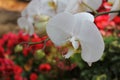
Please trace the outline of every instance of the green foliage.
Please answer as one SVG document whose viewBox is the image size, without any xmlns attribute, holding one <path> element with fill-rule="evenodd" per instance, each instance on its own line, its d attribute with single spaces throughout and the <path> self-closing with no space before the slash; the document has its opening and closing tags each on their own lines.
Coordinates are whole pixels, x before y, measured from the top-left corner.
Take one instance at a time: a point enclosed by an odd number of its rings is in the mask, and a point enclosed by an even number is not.
<svg viewBox="0 0 120 80">
<path fill-rule="evenodd" d="M 24 78 L 28 78 L 26 79 L 28 80 L 32 77 L 36 77 L 36 79 L 34 80 L 120 80 L 120 38 L 117 36 L 111 36 L 107 37 L 104 37 L 105 47 L 104 53 L 101 59 L 95 63 L 94 62 L 90 68 L 87 63 L 86 63 L 81 59 L 81 55 L 78 50 L 76 53 L 68 59 L 66 59 L 60 54 L 61 49 L 58 49 L 52 45 L 48 46 L 43 50 L 44 49 L 39 49 L 35 50 L 35 47 L 39 47 L 38 45 L 33 47 L 33 46 L 26 47 L 26 46 L 17 45 L 17 44 L 11 48 L 10 46 L 11 52 L 11 54 L 9 54 L 3 53 L 6 54 L 4 58 L 12 60 L 15 63 L 12 68 L 14 69 L 15 65 L 17 65 L 17 69 L 19 74 Z M 2 64 L 5 63 L 5 66 L 8 66 L 8 70 L 9 70 L 9 65 L 8 65 L 9 61 L 8 60 L 6 64 L 5 62 L 1 61 Z M 10 80 L 14 80 L 14 78 L 15 74 L 11 74 L 12 76 L 13 77 L 9 76 Z M 3 46 L 4 46 L 5 50 L 7 50 L 6 42 Z M 6 71 L 2 70 L 0 70 L 4 73 Z M 15 71 L 13 72 L 18 72 L 16 71 Z M 2 52 L 2 47 L 1 50 Z M 22 73 L 21 71 L 22 68 Z M 15 42 L 14 40 L 13 42 Z M 63 48 L 62 50 L 64 50 Z"/>
<path fill-rule="evenodd" d="M 110 37 L 106 37 L 104 38 L 105 44 L 106 45 L 105 48 L 104 54 L 100 61 L 99 61 L 95 63 L 93 63 L 92 67 L 88 67 L 87 64 L 82 61 L 80 57 L 80 54 L 76 54 L 72 57 L 72 61 L 76 62 L 78 64 L 79 68 L 79 72 L 76 74 L 80 75 L 80 79 L 85 80 L 120 80 L 120 38 L 113 36 L 108 36 Z M 77 80 L 79 80 L 78 78 Z"/>
<path fill-rule="evenodd" d="M 42 63 L 50 62 L 49 63 L 51 64 L 52 68 L 49 72 L 37 72 L 38 76 L 38 80 L 70 80 L 120 80 L 120 38 L 114 36 L 104 37 L 105 45 L 105 47 L 104 54 L 101 59 L 97 62 L 93 63 L 93 64 L 90 68 L 87 63 L 84 62 L 81 58 L 81 54 L 79 53 L 75 53 L 70 59 L 66 60 L 62 57 L 60 55 L 56 50 L 56 49 L 51 47 L 51 53 L 47 56 L 45 58 L 45 53 L 41 50 L 36 51 L 35 56 L 34 56 L 36 60 L 35 59 L 33 65 L 33 69 L 28 71 L 24 71 L 22 75 L 24 77 L 29 76 L 34 70 L 38 66 Z M 19 53 L 14 55 L 19 56 L 16 60 L 14 60 L 17 64 L 22 66 L 23 68 L 25 64 L 26 64 L 29 59 L 33 58 L 33 54 L 32 56 L 31 53 L 25 58 L 24 59 L 23 54 L 20 53 L 19 55 Z M 61 69 L 62 65 L 59 68 L 58 65 L 59 61 L 61 61 L 65 65 L 63 66 L 68 66 L 73 63 L 77 64 L 76 65 L 76 67 L 70 70 Z M 56 57 L 60 59 L 57 61 L 55 60 Z"/>
</svg>

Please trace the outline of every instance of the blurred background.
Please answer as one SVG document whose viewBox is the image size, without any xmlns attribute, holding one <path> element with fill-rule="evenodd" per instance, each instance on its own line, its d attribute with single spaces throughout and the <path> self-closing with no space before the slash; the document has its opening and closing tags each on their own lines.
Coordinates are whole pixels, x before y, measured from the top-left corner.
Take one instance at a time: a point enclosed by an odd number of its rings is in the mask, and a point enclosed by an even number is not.
<svg viewBox="0 0 120 80">
<path fill-rule="evenodd" d="M 92 67 L 90 67 L 81 59 L 81 55 L 76 53 L 69 59 L 65 60 L 59 53 L 52 43 L 50 42 L 47 43 L 47 47 L 43 52 L 42 49 L 44 43 L 36 45 L 33 45 L 29 47 L 25 45 L 24 46 L 18 45 L 22 42 L 28 42 L 30 41 L 35 42 L 44 40 L 48 37 L 44 36 L 45 37 L 39 37 L 39 35 L 34 34 L 32 37 L 25 35 L 21 32 L 19 32 L 19 28 L 17 24 L 17 20 L 20 16 L 20 12 L 26 7 L 30 0 L 0 0 L 0 80 L 120 80 L 120 16 L 118 16 L 113 20 L 109 23 L 107 23 L 108 19 L 107 15 L 98 16 L 95 20 L 95 24 L 96 23 L 101 33 L 102 34 L 106 45 L 103 57 L 97 62 L 93 63 Z M 105 9 L 103 5 L 101 9 L 104 11 Z"/>
<path fill-rule="evenodd" d="M 17 20 L 19 16 L 20 18 L 20 12 L 24 9 L 27 4 L 28 4 L 29 0 L 0 0 L 0 34 L 2 34 L 6 33 L 10 31 L 13 32 L 18 31 Z"/>
</svg>

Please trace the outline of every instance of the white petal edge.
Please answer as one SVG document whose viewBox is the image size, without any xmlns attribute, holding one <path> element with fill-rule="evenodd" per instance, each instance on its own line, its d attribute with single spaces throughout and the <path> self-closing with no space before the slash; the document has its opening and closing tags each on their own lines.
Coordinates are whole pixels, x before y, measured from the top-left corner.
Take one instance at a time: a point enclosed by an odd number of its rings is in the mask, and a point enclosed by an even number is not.
<svg viewBox="0 0 120 80">
<path fill-rule="evenodd" d="M 76 19 L 75 20 L 76 24 L 74 29 L 73 32 L 74 35 L 78 35 L 80 32 L 80 27 L 83 26 L 82 23 L 83 22 L 87 20 L 87 21 L 94 22 L 94 16 L 89 13 L 85 12 L 80 12 L 82 13 L 78 13 L 74 15 Z M 84 23 L 87 24 L 87 23 L 88 22 Z"/>
<path fill-rule="evenodd" d="M 68 4 L 68 2 L 71 0 L 56 0 L 57 2 L 56 1 L 57 5 L 57 13 L 64 12 Z"/>
<path fill-rule="evenodd" d="M 70 49 L 69 48 L 67 54 L 63 55 L 66 59 L 73 55 L 74 54 L 74 50 Z"/>
<path fill-rule="evenodd" d="M 102 0 L 83 0 L 83 2 L 84 2 L 88 5 L 95 10 L 97 10 L 102 4 Z"/>
<path fill-rule="evenodd" d="M 113 3 L 116 1 L 114 0 L 108 0 L 108 2 Z"/>
<path fill-rule="evenodd" d="M 28 30 L 29 35 L 32 35 L 34 32 L 34 28 L 32 24 L 29 24 L 29 32 Z"/>
<path fill-rule="evenodd" d="M 28 22 L 26 18 L 24 17 L 20 17 L 17 21 L 18 26 L 22 29 L 23 29 L 28 26 Z"/>
<path fill-rule="evenodd" d="M 119 10 L 120 8 L 120 0 L 115 0 L 112 8 L 111 7 L 111 11 L 115 10 Z M 114 17 L 118 15 L 118 13 L 111 13 L 109 14 L 110 18 L 109 20 L 112 20 Z"/>
<path fill-rule="evenodd" d="M 82 21 L 84 20 L 88 20 L 92 22 L 94 22 L 94 16 L 92 14 L 85 12 L 80 12 L 82 13 L 78 13 L 74 15 L 74 16 L 78 18 Z"/>
<path fill-rule="evenodd" d="M 34 32 L 34 29 L 32 23 L 28 22 L 28 20 L 24 17 L 20 17 L 17 21 L 18 25 L 21 29 L 25 29 L 27 33 L 29 33 L 31 36 Z"/>
<path fill-rule="evenodd" d="M 72 10 L 75 6 L 76 5 L 77 5 L 79 1 L 77 0 L 70 0 L 68 3 L 68 4 L 65 10 L 67 12 L 71 12 Z"/>
<path fill-rule="evenodd" d="M 33 15 L 38 14 L 39 14 L 39 7 L 41 3 L 42 0 L 32 0 L 27 6 L 24 10 L 22 14 L 23 15 L 27 14 L 28 15 L 32 17 Z"/>
<path fill-rule="evenodd" d="M 82 26 L 78 27 L 80 26 L 77 26 L 80 31 L 80 34 L 79 32 L 78 37 L 80 40 L 81 45 L 82 49 L 81 55 L 83 60 L 87 62 L 88 63 L 90 63 L 98 61 L 101 57 L 103 53 L 104 49 L 104 42 L 102 37 L 100 33 L 95 24 L 87 20 L 82 22 Z"/>
<path fill-rule="evenodd" d="M 73 47 L 75 50 L 79 48 L 79 41 L 77 41 L 77 40 L 74 36 L 70 39 L 70 43 L 71 42 Z"/>
<path fill-rule="evenodd" d="M 55 16 L 49 20 L 47 25 L 46 28 L 47 33 L 49 37 L 53 42 L 56 46 L 60 46 L 64 44 L 69 38 L 70 36 L 71 38 L 70 32 L 72 32 L 73 27 L 75 23 L 74 24 L 75 19 L 74 21 L 74 16 L 72 14 L 65 12 L 63 13 L 61 13 Z"/>
</svg>

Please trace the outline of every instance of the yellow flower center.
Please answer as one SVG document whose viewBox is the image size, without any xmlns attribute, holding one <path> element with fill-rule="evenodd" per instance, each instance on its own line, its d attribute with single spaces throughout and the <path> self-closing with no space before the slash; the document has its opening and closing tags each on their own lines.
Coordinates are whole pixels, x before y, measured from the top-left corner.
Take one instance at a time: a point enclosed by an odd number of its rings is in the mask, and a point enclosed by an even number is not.
<svg viewBox="0 0 120 80">
<path fill-rule="evenodd" d="M 57 8 L 56 2 L 55 1 L 52 1 L 48 2 L 48 4 L 52 9 L 56 10 Z"/>
</svg>

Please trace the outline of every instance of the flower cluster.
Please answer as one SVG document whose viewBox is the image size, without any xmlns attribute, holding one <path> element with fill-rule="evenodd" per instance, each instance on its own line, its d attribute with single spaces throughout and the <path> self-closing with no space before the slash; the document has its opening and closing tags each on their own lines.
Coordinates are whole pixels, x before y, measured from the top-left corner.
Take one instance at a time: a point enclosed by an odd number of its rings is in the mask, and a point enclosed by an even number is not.
<svg viewBox="0 0 120 80">
<path fill-rule="evenodd" d="M 80 49 L 80 45 L 81 45 L 82 51 L 81 50 L 82 59 L 89 64 L 90 67 L 92 63 L 98 61 L 101 57 L 103 53 L 104 49 L 104 42 L 102 38 L 102 36 L 94 23 L 94 16 L 87 12 L 92 12 L 96 14 L 97 12 L 96 10 L 101 6 L 102 2 L 102 0 L 91 0 L 93 1 L 87 0 L 47 0 L 33 0 L 28 5 L 23 11 L 21 14 L 23 16 L 18 19 L 18 24 L 21 28 L 25 28 L 30 35 L 32 35 L 34 32 L 34 26 L 40 28 L 40 33 L 46 33 L 54 44 L 56 46 L 62 46 L 68 43 L 68 42 L 73 45 L 72 46 L 70 49 L 68 46 L 68 50 L 67 52 L 64 56 L 65 58 L 69 58 L 76 50 Z M 96 37 L 96 39 L 93 38 Z"/>
<path fill-rule="evenodd" d="M 120 0 L 31 0 L 27 7 L 22 11 L 21 16 L 18 20 L 18 24 L 20 28 L 25 29 L 27 33 L 23 33 L 21 30 L 18 34 L 11 33 L 5 34 L 0 38 L 0 79 L 5 80 L 82 80 L 89 80 L 87 79 L 96 80 L 101 80 L 106 79 L 113 80 L 120 79 L 119 76 L 120 71 L 119 69 L 120 65 L 119 61 L 120 61 L 119 53 L 120 47 L 120 16 L 117 16 L 118 13 L 110 13 L 114 10 L 120 10 Z M 39 36 L 33 32 L 37 30 L 41 33 Z M 92 68 L 87 67 L 93 64 Z M 103 55 L 103 51 L 106 53 Z M 93 63 L 97 61 L 99 63 Z M 102 36 L 104 38 L 104 42 L 103 40 Z M 88 64 L 84 63 L 86 62 L 89 63 Z M 106 78 L 109 76 L 111 78 Z"/>
<path fill-rule="evenodd" d="M 58 71 L 60 70 L 64 70 L 69 71 L 75 68 L 76 66 L 77 65 L 73 63 L 67 64 L 60 60 L 64 59 L 62 58 L 60 54 L 56 54 L 58 53 L 56 48 L 54 47 L 52 42 L 49 40 L 48 39 L 45 43 L 44 41 L 49 37 L 45 36 L 40 37 L 34 33 L 33 36 L 29 36 L 28 34 L 24 34 L 24 33 L 20 31 L 18 34 L 11 33 L 5 34 L 0 38 L 0 71 L 0 75 L 1 79 L 6 80 L 24 80 L 35 80 L 42 79 L 42 77 L 46 77 L 46 76 L 50 77 L 53 73 L 52 73 L 54 70 L 57 76 Z M 46 45 L 44 49 L 44 44 Z M 61 68 L 62 64 L 64 66 Z M 34 43 L 39 42 L 36 44 Z M 55 67 L 56 66 L 58 67 Z"/>
<path fill-rule="evenodd" d="M 22 11 L 21 16 L 18 20 L 18 24 L 21 28 L 26 30 L 26 33 L 21 31 L 17 34 L 12 33 L 4 34 L 0 39 L 0 79 L 5 80 L 79 80 L 81 79 L 86 80 L 90 79 L 91 80 L 101 80 L 105 79 L 106 80 L 110 79 L 111 80 L 115 80 L 119 79 L 120 67 L 119 61 L 120 59 L 119 55 L 120 49 L 120 16 L 117 16 L 118 13 L 111 13 L 111 11 L 120 9 L 120 0 L 31 0 L 27 7 Z M 40 32 L 40 36 L 33 32 L 37 30 Z M 90 67 L 93 64 L 92 68 L 89 68 L 85 62 L 87 62 Z M 104 41 L 102 40 L 104 36 Z M 97 63 L 92 63 L 97 61 Z"/>
<path fill-rule="evenodd" d="M 104 69 L 105 71 L 109 70 L 109 68 L 110 66 L 110 69 L 115 69 L 116 71 L 116 73 L 114 75 L 119 73 L 119 55 L 120 45 L 119 38 L 117 37 L 114 38 L 110 37 L 106 37 L 105 41 L 106 45 L 106 49 L 105 51 L 107 55 L 104 55 L 101 60 L 97 63 L 94 63 L 92 68 L 88 68 L 87 64 L 83 62 L 80 56 L 79 52 L 78 52 L 69 59 L 65 59 L 58 53 L 63 52 L 67 50 L 63 50 L 60 46 L 57 51 L 56 49 L 51 42 L 52 41 L 47 41 L 45 50 L 44 48 L 43 50 L 43 43 L 40 42 L 40 44 L 33 45 L 30 45 L 30 43 L 32 44 L 35 40 L 35 42 L 40 41 L 38 40 L 43 40 L 47 38 L 47 36 L 41 37 L 35 34 L 32 36 L 26 35 L 21 32 L 20 32 L 17 34 L 12 33 L 4 34 L 0 39 L 0 43 L 1 41 L 0 47 L 1 45 L 0 52 L 1 50 L 0 57 L 0 79 L 7 80 L 40 80 L 59 79 L 67 79 L 71 80 L 78 79 L 78 80 L 82 77 L 86 80 L 85 78 L 87 78 L 87 79 L 96 77 L 95 79 L 101 78 L 105 78 L 106 80 L 109 76 L 111 79 L 111 77 L 114 78 L 114 76 L 112 76 L 110 77 L 107 72 L 105 73 L 107 74 L 103 74 L 102 70 Z M 101 68 L 100 64 L 101 65 L 107 65 L 102 67 L 104 67 L 105 68 Z M 109 71 L 109 74 L 113 74 L 113 72 L 111 71 Z M 92 74 L 96 74 L 94 72 L 98 73 L 98 76 Z M 29 44 L 29 46 L 27 42 L 30 42 Z M 113 62 L 117 60 L 118 62 Z M 110 62 L 111 62 L 111 64 L 107 64 Z M 70 71 L 71 73 L 72 71 L 72 77 L 71 75 Z M 23 43 L 24 41 L 24 45 Z M 107 58 L 107 62 L 106 60 Z M 112 67 L 111 65 L 112 63 Z M 88 75 L 89 73 L 89 77 Z"/>
<path fill-rule="evenodd" d="M 95 18 L 95 22 L 98 28 L 104 37 L 105 36 L 110 36 L 117 32 L 117 35 L 119 35 L 119 28 L 120 20 L 120 16 L 115 16 L 119 13 L 108 13 L 110 14 L 105 14 L 98 16 Z M 102 5 L 101 6 L 98 10 L 98 12 L 104 12 L 102 13 L 107 12 L 114 10 L 119 10 L 119 6 L 120 4 L 119 0 L 107 0 L 109 1 L 104 0 Z"/>
</svg>

